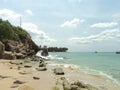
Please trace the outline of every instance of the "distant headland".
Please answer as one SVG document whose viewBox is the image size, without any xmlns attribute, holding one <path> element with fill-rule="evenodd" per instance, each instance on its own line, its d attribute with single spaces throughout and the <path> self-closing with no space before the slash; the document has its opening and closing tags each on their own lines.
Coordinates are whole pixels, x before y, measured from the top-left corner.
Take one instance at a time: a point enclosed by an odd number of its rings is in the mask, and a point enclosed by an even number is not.
<svg viewBox="0 0 120 90">
<path fill-rule="evenodd" d="M 42 50 L 42 51 L 41 55 L 44 56 L 48 56 L 49 55 L 48 52 L 67 52 L 68 48 L 64 47 L 49 47 L 45 46 L 41 47 L 40 45 L 40 50 Z"/>
</svg>

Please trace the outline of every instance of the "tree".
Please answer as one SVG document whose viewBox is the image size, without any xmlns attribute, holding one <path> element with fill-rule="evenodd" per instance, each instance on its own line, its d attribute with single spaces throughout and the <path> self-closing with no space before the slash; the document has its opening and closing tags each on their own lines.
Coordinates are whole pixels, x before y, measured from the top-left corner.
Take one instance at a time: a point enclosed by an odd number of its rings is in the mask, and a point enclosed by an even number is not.
<svg viewBox="0 0 120 90">
<path fill-rule="evenodd" d="M 17 27 L 10 24 L 9 21 L 5 20 L 7 21 L 3 21 L 1 18 L 0 21 L 0 40 L 7 39 L 11 40 L 9 39 L 14 40 L 18 40 L 19 39 L 23 40 L 27 38 L 28 34 L 25 30 L 20 27 Z"/>
<path fill-rule="evenodd" d="M 65 52 L 69 49 L 65 47 L 58 47 L 60 48 L 56 47 L 49 47 L 48 50 L 48 52 Z"/>
</svg>

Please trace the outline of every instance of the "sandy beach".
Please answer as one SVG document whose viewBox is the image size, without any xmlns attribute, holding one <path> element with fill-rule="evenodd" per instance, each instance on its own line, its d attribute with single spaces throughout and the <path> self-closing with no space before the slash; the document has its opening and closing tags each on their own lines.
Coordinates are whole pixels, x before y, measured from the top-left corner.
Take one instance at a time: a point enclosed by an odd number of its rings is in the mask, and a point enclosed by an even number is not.
<svg viewBox="0 0 120 90">
<path fill-rule="evenodd" d="M 19 88 L 26 85 L 32 88 L 34 88 L 34 90 L 56 90 L 53 88 L 57 87 L 60 89 L 58 90 L 63 90 L 63 88 L 62 84 L 60 80 L 61 77 L 65 77 L 69 82 L 73 82 L 78 80 L 83 82 L 87 84 L 90 84 L 98 88 L 100 89 L 98 90 L 119 90 L 120 88 L 120 86 L 117 85 L 110 80 L 100 76 L 87 74 L 79 71 L 78 70 L 71 67 L 65 68 L 64 66 L 60 65 L 55 65 L 53 66 L 50 62 L 50 65 L 48 61 L 47 68 L 47 70 L 45 71 L 38 71 L 34 68 L 36 68 L 36 65 L 32 65 L 32 67 L 28 68 L 26 68 L 22 65 L 19 64 L 24 61 L 22 60 L 15 60 L 11 62 L 20 63 L 18 64 L 12 64 L 11 65 L 10 60 L 5 60 L 1 59 L 0 62 L 0 90 L 19 90 Z M 56 67 L 64 68 L 63 69 L 65 73 L 64 75 L 55 75 L 53 71 L 53 70 Z M 17 84 L 14 82 L 19 80 L 23 83 Z M 38 79 L 32 78 L 34 77 L 40 78 Z"/>
</svg>

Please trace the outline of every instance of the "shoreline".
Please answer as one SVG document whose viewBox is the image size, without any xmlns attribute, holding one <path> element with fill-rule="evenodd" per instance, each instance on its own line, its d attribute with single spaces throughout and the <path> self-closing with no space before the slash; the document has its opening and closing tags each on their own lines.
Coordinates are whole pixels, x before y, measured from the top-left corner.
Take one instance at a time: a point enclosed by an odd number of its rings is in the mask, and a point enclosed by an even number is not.
<svg viewBox="0 0 120 90">
<path fill-rule="evenodd" d="M 82 73 L 89 74 L 87 75 L 99 76 L 107 79 L 112 81 L 114 83 L 118 85 L 119 86 L 120 86 L 120 82 L 116 79 L 109 75 L 101 71 L 99 71 L 91 69 L 82 69 L 78 66 L 74 64 L 61 64 L 55 63 L 51 61 L 52 63 L 49 64 L 52 66 L 61 66 L 65 68 L 70 68 L 75 69 Z"/>
<path fill-rule="evenodd" d="M 36 90 L 53 90 L 52 88 L 56 87 L 56 82 L 58 83 L 62 83 L 58 80 L 62 77 L 64 77 L 70 82 L 76 81 L 78 80 L 88 84 L 90 84 L 94 86 L 99 88 L 99 90 L 119 90 L 120 88 L 117 84 L 115 84 L 110 80 L 107 79 L 103 77 L 101 77 L 97 75 L 93 75 L 81 72 L 76 69 L 72 67 L 64 67 L 64 65 L 58 65 L 52 66 L 50 61 L 46 62 L 48 63 L 46 67 L 47 67 L 47 70 L 45 71 L 35 71 L 36 65 L 34 65 L 30 68 L 25 68 L 21 65 L 15 65 L 8 63 L 12 60 L 5 60 L 0 60 L 0 76 L 5 76 L 8 78 L 0 78 L 0 90 L 18 90 L 19 87 L 23 85 L 27 85 L 32 87 Z M 58 67 L 63 68 L 65 75 L 56 75 L 53 73 L 53 69 L 55 68 Z M 25 82 L 24 84 L 18 85 L 18 88 L 16 85 L 16 88 L 11 88 L 11 86 L 14 86 L 13 83 L 16 80 L 20 80 Z M 11 61 L 15 62 L 20 63 L 18 62 L 22 62 L 25 60 L 13 60 Z M 57 87 L 59 87 L 60 90 L 63 90 L 63 88 L 61 84 L 58 84 Z M 38 77 L 41 79 L 37 80 L 34 80 L 33 77 Z M 21 75 L 20 72 L 23 72 L 24 70 L 26 74 L 25 75 Z M 18 66 L 22 67 L 18 70 Z M 12 68 L 12 69 L 9 68 L 13 67 Z"/>
<path fill-rule="evenodd" d="M 57 64 L 59 63 L 55 64 L 56 63 L 52 64 L 54 63 L 50 64 L 51 66 L 56 67 L 54 66 L 61 67 L 62 67 L 66 69 L 71 69 L 69 70 L 75 71 L 73 72 L 77 74 L 75 75 L 80 74 L 82 74 L 87 76 L 88 77 L 90 76 L 93 77 L 97 78 L 95 77 L 101 78 L 107 81 L 107 80 L 114 84 L 115 85 L 120 87 L 120 85 L 118 81 L 110 76 L 104 73 L 101 74 L 101 72 L 96 73 L 96 74 L 88 72 L 87 70 L 87 72 L 83 70 L 80 69 L 79 66 L 71 64 Z M 73 73 L 72 72 L 72 74 L 73 74 Z M 83 75 L 83 77 L 84 77 L 84 76 Z M 78 78 L 79 78 L 79 77 L 78 76 Z M 75 79 L 75 78 L 74 77 L 74 79 Z M 84 81 L 84 80 L 83 79 L 83 81 Z M 87 80 L 86 79 L 86 81 L 87 81 Z"/>
</svg>

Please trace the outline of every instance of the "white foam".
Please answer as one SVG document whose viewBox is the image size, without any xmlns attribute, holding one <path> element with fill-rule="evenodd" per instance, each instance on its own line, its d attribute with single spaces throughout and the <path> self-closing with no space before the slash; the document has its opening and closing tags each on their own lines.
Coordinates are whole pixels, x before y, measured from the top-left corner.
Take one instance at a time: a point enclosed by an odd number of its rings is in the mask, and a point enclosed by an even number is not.
<svg viewBox="0 0 120 90">
<path fill-rule="evenodd" d="M 64 68 L 68 68 L 79 69 L 79 66 L 72 64 L 60 64 L 56 63 L 52 63 L 48 65 L 55 66 L 63 66 Z"/>
<path fill-rule="evenodd" d="M 106 74 L 107 73 L 100 72 L 100 75 L 104 76 L 108 78 L 118 85 L 120 86 L 120 83 L 110 75 Z"/>
<path fill-rule="evenodd" d="M 119 85 L 120 85 L 120 83 L 110 75 L 107 74 L 101 71 L 95 70 L 96 69 L 91 69 L 88 67 L 82 67 L 72 64 L 63 64 L 53 63 L 53 62 L 48 65 L 53 66 L 62 66 L 66 68 L 80 69 L 80 71 L 84 71 L 82 72 L 87 73 L 93 75 L 100 75 L 105 77 L 111 80 L 115 83 Z M 56 55 L 50 55 L 46 57 L 40 55 L 40 53 L 37 54 L 37 55 L 43 58 L 51 60 L 62 60 L 66 59 L 63 57 L 59 57 Z"/>
<path fill-rule="evenodd" d="M 57 55 L 53 55 L 43 56 L 42 57 L 40 53 L 37 53 L 36 55 L 48 60 L 64 60 L 64 58 L 62 57 L 58 57 Z"/>
<path fill-rule="evenodd" d="M 85 69 L 82 69 L 83 72 L 94 75 L 100 75 L 107 78 L 111 80 L 118 85 L 120 85 L 120 83 L 110 75 L 107 74 L 101 71 L 95 70 L 96 69 L 91 69 L 87 67 L 83 68 Z M 81 70 L 81 69 L 80 68 L 80 70 Z"/>
</svg>

